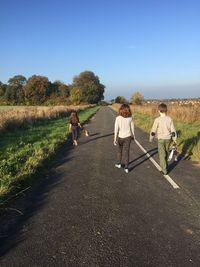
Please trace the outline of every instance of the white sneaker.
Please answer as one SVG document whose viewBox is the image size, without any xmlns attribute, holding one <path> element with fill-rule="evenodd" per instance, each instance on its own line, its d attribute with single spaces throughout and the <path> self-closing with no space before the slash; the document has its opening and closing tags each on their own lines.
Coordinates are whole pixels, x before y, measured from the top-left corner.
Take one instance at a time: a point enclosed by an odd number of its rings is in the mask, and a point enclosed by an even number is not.
<svg viewBox="0 0 200 267">
<path fill-rule="evenodd" d="M 116 169 L 117 168 L 121 168 L 121 164 L 115 164 Z"/>
<path fill-rule="evenodd" d="M 124 168 L 124 171 L 127 173 L 129 173 L 129 169 L 128 168 Z"/>
</svg>

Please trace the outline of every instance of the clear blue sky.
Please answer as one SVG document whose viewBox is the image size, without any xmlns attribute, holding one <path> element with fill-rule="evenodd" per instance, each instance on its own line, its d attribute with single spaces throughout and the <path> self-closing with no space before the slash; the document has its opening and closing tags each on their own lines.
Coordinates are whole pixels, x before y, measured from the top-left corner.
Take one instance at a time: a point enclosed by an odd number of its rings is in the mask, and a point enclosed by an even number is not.
<svg viewBox="0 0 200 267">
<path fill-rule="evenodd" d="M 120 95 L 129 98 L 135 90 L 139 90 L 146 98 L 200 97 L 200 0 L 194 0 L 69 0 L 16 0 L 0 0 L 0 81 L 7 83 L 8 79 L 18 74 L 22 74 L 27 78 L 35 74 L 47 76 L 50 81 L 60 80 L 66 83 L 72 83 L 73 77 L 83 71 L 90 70 L 99 76 L 100 80 L 106 87 L 105 98 L 110 99 Z"/>
</svg>

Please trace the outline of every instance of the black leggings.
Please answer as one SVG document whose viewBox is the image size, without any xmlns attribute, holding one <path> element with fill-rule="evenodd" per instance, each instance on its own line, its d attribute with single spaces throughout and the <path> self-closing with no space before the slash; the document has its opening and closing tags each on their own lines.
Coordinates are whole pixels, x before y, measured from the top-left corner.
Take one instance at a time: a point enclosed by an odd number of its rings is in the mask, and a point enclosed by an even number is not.
<svg viewBox="0 0 200 267">
<path fill-rule="evenodd" d="M 131 140 L 131 136 L 129 137 L 123 138 L 119 138 L 119 136 L 117 141 L 118 145 L 117 156 L 118 163 L 122 164 L 121 163 L 122 157 L 122 153 L 124 149 L 124 157 L 125 163 L 125 167 L 128 167 L 129 161 L 129 153 Z"/>
<path fill-rule="evenodd" d="M 71 128 L 72 134 L 72 138 L 73 142 L 75 140 L 77 140 L 78 136 L 78 128 L 80 127 L 76 126 L 72 126 Z"/>
</svg>

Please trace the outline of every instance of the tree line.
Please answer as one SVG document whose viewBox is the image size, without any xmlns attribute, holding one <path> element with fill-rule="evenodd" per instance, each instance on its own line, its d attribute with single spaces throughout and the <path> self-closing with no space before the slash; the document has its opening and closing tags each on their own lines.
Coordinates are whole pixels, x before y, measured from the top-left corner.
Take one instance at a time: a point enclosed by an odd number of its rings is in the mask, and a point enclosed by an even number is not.
<svg viewBox="0 0 200 267">
<path fill-rule="evenodd" d="M 117 96 L 116 98 L 111 100 L 111 102 L 116 103 L 124 104 L 125 103 L 129 104 L 142 105 L 142 104 L 144 101 L 144 97 L 139 91 L 135 91 L 137 92 L 134 92 L 130 99 L 130 101 L 128 101 L 125 97 L 121 96 Z"/>
<path fill-rule="evenodd" d="M 95 104 L 99 102 L 104 99 L 104 92 L 105 86 L 100 83 L 99 77 L 95 75 L 92 71 L 84 71 L 78 75 L 73 78 L 72 84 L 66 84 L 58 80 L 51 83 L 47 77 L 38 75 L 34 75 L 27 79 L 22 75 L 16 75 L 8 80 L 8 84 L 5 84 L 0 81 L 0 105 L 49 105 L 72 104 L 76 105 L 81 104 Z"/>
</svg>

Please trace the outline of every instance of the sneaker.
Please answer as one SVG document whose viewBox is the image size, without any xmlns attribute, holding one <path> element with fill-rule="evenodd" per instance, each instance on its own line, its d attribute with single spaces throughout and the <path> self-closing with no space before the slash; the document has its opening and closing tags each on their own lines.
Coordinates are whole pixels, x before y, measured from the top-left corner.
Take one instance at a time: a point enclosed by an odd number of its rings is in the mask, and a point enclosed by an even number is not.
<svg viewBox="0 0 200 267">
<path fill-rule="evenodd" d="M 168 173 L 169 172 L 165 172 L 161 170 L 160 173 L 163 175 L 167 175 Z"/>
<path fill-rule="evenodd" d="M 117 168 L 121 168 L 121 164 L 115 164 L 116 169 Z"/>
<path fill-rule="evenodd" d="M 129 169 L 128 168 L 124 168 L 124 171 L 127 173 L 129 173 Z"/>
</svg>

